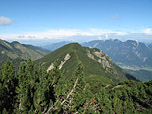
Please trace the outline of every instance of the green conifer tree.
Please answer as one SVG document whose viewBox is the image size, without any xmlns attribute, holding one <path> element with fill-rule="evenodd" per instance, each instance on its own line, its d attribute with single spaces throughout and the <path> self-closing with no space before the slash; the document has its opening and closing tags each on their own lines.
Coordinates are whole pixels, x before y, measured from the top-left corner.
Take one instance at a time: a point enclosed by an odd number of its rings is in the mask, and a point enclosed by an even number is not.
<svg viewBox="0 0 152 114">
<path fill-rule="evenodd" d="M 17 96 L 16 110 L 14 111 L 17 113 L 27 113 L 29 111 L 34 111 L 33 98 L 34 100 L 34 94 L 36 90 L 36 82 L 38 81 L 38 77 L 37 68 L 31 60 L 30 59 L 26 61 L 28 62 L 22 62 L 19 68 L 18 75 L 18 84 L 17 91 L 16 91 L 18 95 Z"/>
<path fill-rule="evenodd" d="M 16 79 L 15 68 L 13 64 L 13 63 L 8 60 L 7 60 L 5 64 L 2 67 L 0 73 L 0 90 L 1 88 L 0 96 L 2 100 L 0 101 L 1 103 L 0 102 L 1 107 L 0 105 L 1 109 L 0 107 L 1 110 L 0 111 L 4 110 L 2 109 L 7 109 L 5 110 L 9 113 L 12 112 L 13 108 L 14 110 L 15 96 L 16 94 L 15 93 Z"/>
</svg>

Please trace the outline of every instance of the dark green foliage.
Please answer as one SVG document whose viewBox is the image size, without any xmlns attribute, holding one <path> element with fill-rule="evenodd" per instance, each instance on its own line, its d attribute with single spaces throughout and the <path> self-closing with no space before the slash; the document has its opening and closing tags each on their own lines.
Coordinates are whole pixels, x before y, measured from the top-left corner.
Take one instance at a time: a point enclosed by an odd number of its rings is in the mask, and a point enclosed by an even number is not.
<svg viewBox="0 0 152 114">
<path fill-rule="evenodd" d="M 11 110 L 15 107 L 13 105 L 15 102 L 15 94 L 16 96 L 15 92 L 16 82 L 15 68 L 13 64 L 7 60 L 7 61 L 2 67 L 0 73 L 0 97 L 1 101 L 0 106 L 0 111 L 3 111 L 4 109 L 9 111 L 13 111 Z"/>
<path fill-rule="evenodd" d="M 145 82 L 129 81 L 120 81 L 115 82 L 108 78 L 103 77 L 95 75 L 93 75 L 86 77 L 84 73 L 84 67 L 83 62 L 79 61 L 73 74 L 70 79 L 64 78 L 64 73 L 57 67 L 57 63 L 54 63 L 54 66 L 52 70 L 48 72 L 46 70 L 41 64 L 39 66 L 35 65 L 30 59 L 21 63 L 18 71 L 16 73 L 15 68 L 11 62 L 7 61 L 1 69 L 0 74 L 0 113 L 7 114 L 15 113 L 20 114 L 18 113 L 27 114 L 58 114 L 67 113 L 65 114 L 79 113 L 81 114 L 98 113 L 96 114 L 103 113 L 109 114 L 114 113 L 118 114 L 125 113 L 131 114 L 134 113 L 141 113 L 145 114 L 147 113 L 151 113 L 152 103 L 152 81 Z"/>
<path fill-rule="evenodd" d="M 151 82 L 145 82 L 145 83 L 130 81 L 124 81 L 126 82 L 121 82 L 109 85 L 109 86 L 102 89 L 100 93 L 97 94 L 99 99 L 98 99 L 101 103 L 101 107 L 105 107 L 106 104 L 103 102 L 101 102 L 105 99 L 110 100 L 111 102 L 112 109 L 113 113 L 125 113 L 123 112 L 130 113 L 137 113 L 143 111 L 145 109 L 151 109 L 152 104 L 151 100 L 152 100 L 151 92 L 150 92 L 152 87 Z M 149 86 L 150 88 L 146 87 Z M 149 93 L 146 92 L 148 91 Z M 109 111 L 108 113 L 110 113 Z"/>
<path fill-rule="evenodd" d="M 19 69 L 18 74 L 18 86 L 16 92 L 18 94 L 17 97 L 16 110 L 14 110 L 18 113 L 26 113 L 31 109 L 33 108 L 33 101 L 34 93 L 36 89 L 36 81 L 38 81 L 38 76 L 36 67 L 31 60 L 26 61 L 28 62 L 22 62 Z"/>
<path fill-rule="evenodd" d="M 93 75 L 92 75 L 90 76 L 85 79 L 88 84 L 91 85 L 89 89 L 93 92 L 91 93 L 95 93 L 94 94 L 98 92 L 101 88 L 113 82 L 108 78 L 106 78 L 101 76 Z"/>
</svg>

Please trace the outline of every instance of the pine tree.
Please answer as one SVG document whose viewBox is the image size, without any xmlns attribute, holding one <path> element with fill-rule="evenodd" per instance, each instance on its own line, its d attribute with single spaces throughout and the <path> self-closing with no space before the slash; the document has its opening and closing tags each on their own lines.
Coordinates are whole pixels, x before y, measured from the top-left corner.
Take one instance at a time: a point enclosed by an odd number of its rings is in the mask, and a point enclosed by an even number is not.
<svg viewBox="0 0 152 114">
<path fill-rule="evenodd" d="M 19 67 L 18 76 L 18 86 L 16 91 L 17 95 L 16 110 L 13 111 L 16 113 L 26 113 L 28 110 L 28 106 L 27 108 L 28 101 L 26 100 L 28 100 L 27 96 L 28 98 L 27 92 L 28 92 L 27 88 L 28 84 L 27 79 L 27 75 L 26 70 L 27 64 L 25 61 L 21 63 Z"/>
<path fill-rule="evenodd" d="M 65 111 L 76 112 L 79 110 L 80 112 L 78 113 L 83 112 L 82 108 L 80 108 L 84 106 L 86 101 L 85 94 L 85 84 L 84 77 L 83 66 L 81 62 L 80 63 L 79 61 L 78 66 L 72 77 L 72 78 L 68 83 L 68 93 L 67 91 L 63 101 L 61 103 L 62 107 L 63 105 L 63 110 Z"/>
<path fill-rule="evenodd" d="M 43 92 L 44 90 L 45 92 L 45 99 L 47 99 L 47 105 L 45 105 L 43 112 L 44 113 L 49 114 L 50 112 L 53 113 L 57 113 L 58 111 L 57 109 L 59 108 L 54 108 L 58 105 L 59 101 L 59 96 L 60 96 L 58 91 L 57 90 L 59 81 L 62 75 L 62 74 L 58 67 L 56 63 L 54 63 L 54 66 L 52 70 L 48 72 L 46 79 L 46 80 L 45 82 L 45 78 L 42 83 L 46 83 L 48 85 L 44 86 Z"/>
<path fill-rule="evenodd" d="M 19 79 L 18 86 L 17 91 L 16 91 L 18 95 L 17 96 L 16 110 L 14 111 L 17 113 L 27 113 L 29 111 L 34 111 L 33 101 L 34 97 L 34 93 L 36 90 L 36 82 L 38 81 L 38 77 L 37 68 L 31 60 L 30 59 L 26 61 L 28 62 L 22 62 L 19 68 L 18 75 L 18 81 Z"/>
<path fill-rule="evenodd" d="M 2 111 L 4 107 L 8 112 L 12 112 L 13 108 L 14 108 L 15 96 L 16 95 L 15 92 L 16 81 L 15 68 L 13 64 L 8 59 L 4 65 L 3 65 L 1 70 L 0 73 L 0 90 L 1 88 L 0 96 L 2 100 L 0 104 L 1 105 L 1 109 L 0 111 Z"/>
<path fill-rule="evenodd" d="M 45 69 L 40 65 L 39 66 L 38 74 L 39 76 L 39 80 L 36 84 L 36 90 L 34 94 L 34 103 L 35 111 L 36 113 L 40 113 L 45 112 L 49 101 L 48 97 L 49 91 L 49 81 L 47 79 L 48 76 L 46 75 L 48 75 Z"/>
</svg>

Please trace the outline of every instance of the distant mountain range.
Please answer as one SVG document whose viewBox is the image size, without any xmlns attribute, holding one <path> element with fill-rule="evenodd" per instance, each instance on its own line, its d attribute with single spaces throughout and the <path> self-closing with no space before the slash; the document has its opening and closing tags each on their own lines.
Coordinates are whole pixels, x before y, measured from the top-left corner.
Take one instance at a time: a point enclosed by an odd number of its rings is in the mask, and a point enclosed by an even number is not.
<svg viewBox="0 0 152 114">
<path fill-rule="evenodd" d="M 76 68 L 79 61 L 81 61 L 84 66 L 84 72 L 85 76 L 88 76 L 95 75 L 107 77 L 111 79 L 116 81 L 121 80 L 135 79 L 134 77 L 128 74 L 122 70 L 122 69 L 112 62 L 112 60 L 102 51 L 98 49 L 91 49 L 87 47 L 83 47 L 80 45 L 76 43 L 73 43 L 66 45 L 54 51 L 38 60 L 36 60 L 36 63 L 40 63 L 47 68 L 47 71 L 51 70 L 55 61 L 58 66 L 60 67 L 58 68 L 65 72 L 66 78 L 70 78 L 68 77 L 71 76 L 72 72 L 74 72 Z"/>
<path fill-rule="evenodd" d="M 47 50 L 53 51 L 67 44 L 72 43 L 71 41 L 63 41 L 61 42 L 54 43 L 47 45 L 41 47 L 47 49 L 49 49 Z"/>
<path fill-rule="evenodd" d="M 115 63 L 122 64 L 130 66 L 136 66 L 141 67 L 145 66 L 148 67 L 152 67 L 152 44 L 147 45 L 141 42 L 136 41 L 132 40 L 128 40 L 124 42 L 121 41 L 117 39 L 111 40 L 113 39 L 108 39 L 110 40 L 96 40 L 80 44 L 83 46 L 93 48 L 97 48 L 105 52 Z M 48 45 L 42 47 L 44 48 L 53 51 L 67 44 L 72 43 L 68 41 L 64 41 L 62 42 L 55 43 Z"/>
<path fill-rule="evenodd" d="M 97 48 L 103 50 L 114 62 L 119 63 L 120 63 L 131 66 L 142 66 L 140 67 L 147 66 L 145 67 L 149 66 L 152 67 L 152 50 L 151 45 L 147 46 L 144 43 L 136 41 L 130 40 L 126 40 L 128 41 L 123 42 L 119 40 L 115 39 L 116 40 L 97 40 L 88 42 L 83 44 L 83 46 L 85 46 L 93 48 Z"/>
<path fill-rule="evenodd" d="M 119 40 L 116 39 L 112 40 L 96 40 L 81 44 L 84 46 L 93 48 L 97 48 L 103 50 L 113 61 L 124 69 L 128 72 L 135 76 L 139 79 L 143 81 L 150 80 L 152 79 L 152 46 L 151 44 L 147 45 L 141 42 L 136 41 L 132 40 L 128 40 L 124 42 L 123 42 Z"/>
<path fill-rule="evenodd" d="M 27 58 L 32 58 L 30 59 L 34 60 L 38 59 L 42 57 L 50 52 L 49 50 L 43 49 L 39 47 L 37 47 L 30 45 L 20 44 L 19 42 L 15 41 L 11 43 L 8 42 L 3 40 L 0 40 L 0 67 L 7 59 L 19 61 L 29 59 Z"/>
<path fill-rule="evenodd" d="M 149 44 L 148 47 L 152 49 L 152 44 Z"/>
</svg>

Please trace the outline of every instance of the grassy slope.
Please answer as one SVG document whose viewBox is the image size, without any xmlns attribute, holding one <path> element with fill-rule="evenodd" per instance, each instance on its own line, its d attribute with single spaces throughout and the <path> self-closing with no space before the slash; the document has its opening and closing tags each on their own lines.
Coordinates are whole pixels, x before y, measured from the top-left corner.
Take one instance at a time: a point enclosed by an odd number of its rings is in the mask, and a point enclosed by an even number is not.
<svg viewBox="0 0 152 114">
<path fill-rule="evenodd" d="M 67 45 L 66 45 L 54 51 L 50 54 L 36 61 L 36 63 L 41 63 L 47 68 L 55 61 L 57 62 L 57 66 L 58 65 L 63 61 L 65 56 L 69 53 L 71 57 L 63 66 L 62 70 L 65 71 L 66 76 L 69 77 L 70 77 L 75 70 L 78 62 L 81 61 L 83 63 L 84 67 L 84 72 L 87 77 L 91 75 L 98 75 L 102 76 L 107 77 L 113 80 L 127 80 L 126 74 L 122 69 L 117 66 L 107 57 L 108 62 L 110 63 L 112 67 L 107 70 L 105 69 L 107 68 L 103 68 L 102 64 L 98 63 L 96 59 L 98 58 L 95 55 L 95 60 L 90 59 L 87 54 L 87 50 L 89 50 L 93 55 L 93 52 L 97 51 L 101 51 L 98 49 L 92 49 L 85 47 L 83 47 L 76 43 L 72 43 Z M 105 56 L 104 54 L 103 56 Z"/>
</svg>

